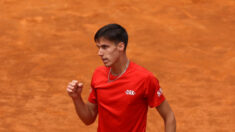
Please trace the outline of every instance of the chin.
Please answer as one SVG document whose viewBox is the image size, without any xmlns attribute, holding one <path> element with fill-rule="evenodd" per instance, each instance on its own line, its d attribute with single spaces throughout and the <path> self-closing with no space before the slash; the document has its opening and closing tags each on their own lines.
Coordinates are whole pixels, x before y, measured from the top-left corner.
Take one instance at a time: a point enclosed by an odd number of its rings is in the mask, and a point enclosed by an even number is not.
<svg viewBox="0 0 235 132">
<path fill-rule="evenodd" d="M 109 67 L 111 66 L 107 64 L 103 64 L 105 65 L 104 66 Z"/>
<path fill-rule="evenodd" d="M 105 66 L 107 67 L 111 67 L 112 64 L 108 63 L 104 63 Z"/>
</svg>

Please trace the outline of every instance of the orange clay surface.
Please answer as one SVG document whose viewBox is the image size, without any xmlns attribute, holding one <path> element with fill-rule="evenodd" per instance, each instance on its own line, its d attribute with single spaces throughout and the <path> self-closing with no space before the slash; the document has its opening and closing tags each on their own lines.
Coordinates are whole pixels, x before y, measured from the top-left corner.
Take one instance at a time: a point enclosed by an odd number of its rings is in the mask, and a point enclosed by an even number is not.
<svg viewBox="0 0 235 132">
<path fill-rule="evenodd" d="M 136 0 L 121 0 L 117 1 L 109 0 L 5 0 L 0 0 L 0 132 L 95 132 L 97 128 L 97 121 L 89 126 L 85 126 L 77 116 L 71 98 L 67 95 L 66 86 L 71 80 L 76 79 L 83 82 L 85 86 L 82 95 L 85 101 L 87 101 L 92 73 L 96 67 L 103 64 L 97 54 L 97 49 L 93 40 L 94 35 L 98 28 L 109 23 L 118 23 L 124 26 L 129 34 L 129 42 L 127 53 L 131 60 L 153 72 L 159 80 L 164 93 L 176 116 L 178 132 L 235 132 L 235 21 L 235 0 L 229 0 L 148 0 L 144 1 Z M 148 115 L 147 132 L 164 132 L 164 126 L 163 120 L 155 109 L 149 109 Z"/>
</svg>

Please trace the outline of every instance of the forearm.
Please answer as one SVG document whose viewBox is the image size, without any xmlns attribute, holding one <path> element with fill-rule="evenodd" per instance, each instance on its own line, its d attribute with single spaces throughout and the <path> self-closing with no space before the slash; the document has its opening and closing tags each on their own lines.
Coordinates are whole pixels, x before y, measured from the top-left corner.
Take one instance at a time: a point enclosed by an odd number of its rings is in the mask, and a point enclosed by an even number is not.
<svg viewBox="0 0 235 132">
<path fill-rule="evenodd" d="M 92 113 L 92 109 L 91 111 L 87 105 L 86 105 L 81 97 L 77 97 L 79 98 L 73 98 L 73 101 L 75 106 L 76 112 L 80 119 L 87 125 L 88 125 L 94 122 L 94 121 L 96 117 L 94 113 Z"/>
<path fill-rule="evenodd" d="M 165 124 L 165 132 L 176 132 L 176 121 L 173 113 L 167 117 L 164 122 Z"/>
</svg>

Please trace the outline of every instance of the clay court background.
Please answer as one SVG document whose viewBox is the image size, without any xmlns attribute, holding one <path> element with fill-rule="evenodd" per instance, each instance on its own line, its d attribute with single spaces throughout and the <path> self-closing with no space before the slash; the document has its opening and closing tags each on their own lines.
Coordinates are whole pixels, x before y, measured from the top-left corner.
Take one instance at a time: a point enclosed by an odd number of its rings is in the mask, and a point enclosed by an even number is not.
<svg viewBox="0 0 235 132">
<path fill-rule="evenodd" d="M 0 132 L 95 132 L 97 127 L 97 122 L 90 126 L 86 126 L 77 118 L 72 101 L 66 91 L 67 83 L 73 79 L 79 80 L 85 84 L 83 96 L 87 101 L 91 76 L 95 68 L 103 63 L 97 55 L 97 50 L 93 38 L 94 33 L 102 26 L 109 23 L 118 23 L 124 26 L 129 34 L 129 43 L 127 51 L 130 60 L 146 68 L 155 74 L 160 81 L 161 86 L 176 116 L 178 132 L 235 132 L 235 125 L 235 37 L 235 0 L 229 0 L 148 0 L 144 1 L 136 0 L 121 0 L 117 1 L 105 0 L 91 0 L 87 1 L 77 0 L 0 0 L 0 116 Z M 163 132 L 164 128 L 162 119 L 155 109 L 150 109 L 148 115 L 147 132 Z"/>
</svg>

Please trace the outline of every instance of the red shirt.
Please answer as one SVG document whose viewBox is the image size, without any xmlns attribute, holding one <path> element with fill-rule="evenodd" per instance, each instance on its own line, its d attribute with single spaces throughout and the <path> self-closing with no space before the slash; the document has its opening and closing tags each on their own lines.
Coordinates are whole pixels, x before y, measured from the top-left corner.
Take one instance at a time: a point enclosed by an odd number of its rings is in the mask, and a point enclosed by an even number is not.
<svg viewBox="0 0 235 132">
<path fill-rule="evenodd" d="M 148 106 L 153 107 L 159 106 L 165 99 L 163 95 L 158 81 L 153 74 L 140 66 L 132 62 L 130 62 L 129 66 L 126 71 L 121 77 L 116 80 L 112 82 L 108 82 L 108 75 L 110 68 L 103 66 L 96 69 L 94 73 L 92 78 L 91 85 L 92 90 L 89 97 L 89 102 L 93 103 L 98 105 L 98 113 L 99 117 L 98 122 L 98 132 L 146 132 L 146 127 Z M 111 76 L 111 79 L 114 79 L 114 76 Z"/>
</svg>

